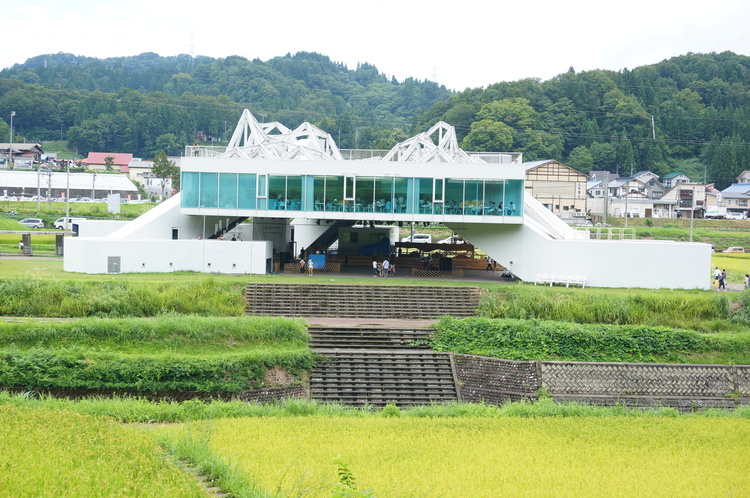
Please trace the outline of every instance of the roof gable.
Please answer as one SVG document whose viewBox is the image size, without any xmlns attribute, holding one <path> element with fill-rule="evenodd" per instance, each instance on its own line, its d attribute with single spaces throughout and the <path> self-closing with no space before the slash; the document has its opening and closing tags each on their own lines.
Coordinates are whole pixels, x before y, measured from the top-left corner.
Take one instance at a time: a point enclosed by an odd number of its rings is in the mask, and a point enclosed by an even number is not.
<svg viewBox="0 0 750 498">
<path fill-rule="evenodd" d="M 113 157 L 113 164 L 119 166 L 127 166 L 133 158 L 133 153 L 117 153 L 95 152 L 89 152 L 88 157 L 80 162 L 87 164 L 99 164 L 103 165 L 106 164 L 106 157 Z"/>
</svg>

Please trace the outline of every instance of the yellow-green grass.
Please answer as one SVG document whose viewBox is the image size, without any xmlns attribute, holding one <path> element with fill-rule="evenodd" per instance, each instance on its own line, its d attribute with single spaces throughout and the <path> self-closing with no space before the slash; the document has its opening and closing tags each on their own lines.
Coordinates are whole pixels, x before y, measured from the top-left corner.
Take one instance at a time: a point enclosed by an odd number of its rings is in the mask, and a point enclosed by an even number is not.
<svg viewBox="0 0 750 498">
<path fill-rule="evenodd" d="M 90 416 L 62 410 L 44 410 L 3 405 L 0 409 L 0 496 L 59 497 L 115 496 L 132 497 L 176 497 L 205 496 L 195 479 L 180 470 L 167 460 L 163 452 L 152 438 L 138 430 L 120 425 L 108 418 Z"/>
<path fill-rule="evenodd" d="M 191 430 L 208 439 L 210 449 L 224 460 L 236 465 L 251 480 L 270 491 L 280 491 L 287 496 L 331 496 L 331 488 L 338 480 L 336 459 L 346 464 L 356 478 L 358 491 L 371 490 L 379 497 L 438 496 L 743 496 L 750 494 L 750 421 L 733 419 L 631 418 L 472 418 L 434 419 L 311 416 L 295 418 L 264 418 L 226 419 L 159 429 L 172 438 L 186 438 Z"/>
<path fill-rule="evenodd" d="M 35 255 L 55 255 L 55 235 L 48 235 L 33 233 L 37 230 L 28 230 L 31 234 L 32 248 Z M 22 234 L 10 234 L 4 233 L 0 235 L 0 253 L 9 254 L 18 254 L 18 244 L 22 239 Z"/>
<path fill-rule="evenodd" d="M 715 253 L 712 258 L 712 270 L 717 267 L 727 271 L 728 281 L 731 283 L 744 283 L 744 274 L 750 274 L 750 253 Z"/>
</svg>

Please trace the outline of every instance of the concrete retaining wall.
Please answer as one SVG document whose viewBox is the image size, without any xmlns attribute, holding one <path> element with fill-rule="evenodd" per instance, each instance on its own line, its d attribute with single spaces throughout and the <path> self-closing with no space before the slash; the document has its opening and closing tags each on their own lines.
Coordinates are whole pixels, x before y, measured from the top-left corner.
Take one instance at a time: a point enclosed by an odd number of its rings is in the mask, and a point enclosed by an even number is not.
<svg viewBox="0 0 750 498">
<path fill-rule="evenodd" d="M 535 399 L 539 390 L 543 388 L 556 401 L 570 401 L 607 406 L 618 404 L 643 407 L 654 406 L 669 406 L 685 411 L 707 407 L 731 408 L 741 404 L 750 404 L 750 366 L 669 364 L 554 362 L 526 362 L 467 355 L 453 355 L 456 376 L 459 387 L 459 400 L 466 402 L 482 402 L 497 404 L 524 399 Z"/>
</svg>

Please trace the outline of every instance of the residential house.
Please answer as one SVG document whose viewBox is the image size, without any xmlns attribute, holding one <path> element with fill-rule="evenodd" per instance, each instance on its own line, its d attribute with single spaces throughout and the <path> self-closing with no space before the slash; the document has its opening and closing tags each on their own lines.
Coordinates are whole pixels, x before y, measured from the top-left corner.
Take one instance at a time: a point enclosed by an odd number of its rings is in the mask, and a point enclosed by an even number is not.
<svg viewBox="0 0 750 498">
<path fill-rule="evenodd" d="M 721 191 L 721 204 L 727 208 L 727 214 L 732 213 L 747 216 L 750 203 L 750 183 L 736 183 Z"/>
<path fill-rule="evenodd" d="M 92 170 L 103 171 L 107 171 L 107 158 L 112 157 L 112 171 L 123 173 L 128 173 L 128 168 L 129 164 L 133 159 L 133 154 L 129 153 L 89 152 L 87 158 L 81 160 L 81 164 L 87 169 Z"/>
<path fill-rule="evenodd" d="M 744 170 L 737 178 L 736 184 L 750 184 L 750 170 Z"/>
<path fill-rule="evenodd" d="M 14 143 L 12 145 L 12 156 L 15 169 L 32 169 L 33 164 L 40 161 L 43 153 L 42 144 L 38 143 Z M 8 161 L 11 154 L 11 143 L 0 143 L 0 160 L 2 160 L 1 168 L 7 169 Z"/>
<path fill-rule="evenodd" d="M 694 217 L 703 217 L 705 211 L 706 197 L 706 185 L 694 183 L 681 183 L 671 189 L 663 195 L 661 201 L 668 201 L 670 206 L 673 206 L 670 216 L 673 214 L 677 217 L 683 217 L 687 218 Z"/>
<path fill-rule="evenodd" d="M 543 161 L 525 162 L 520 165 L 526 170 L 525 179 L 525 191 L 529 193 L 551 211 L 563 218 L 577 216 L 584 216 L 587 211 L 587 175 L 555 160 L 541 160 Z"/>
<path fill-rule="evenodd" d="M 668 191 L 660 181 L 658 175 L 649 171 L 640 171 L 631 176 L 624 177 L 604 171 L 592 171 L 590 175 L 599 181 L 590 181 L 587 186 L 587 191 L 589 199 L 589 208 L 592 214 L 602 216 L 606 210 L 607 216 L 622 217 L 626 216 L 633 217 L 662 217 L 675 216 L 675 202 L 668 199 L 661 200 L 664 194 Z M 609 177 L 605 192 L 604 182 Z"/>
<path fill-rule="evenodd" d="M 672 188 L 682 183 L 690 183 L 690 178 L 682 172 L 672 172 L 662 177 L 661 182 L 666 189 Z"/>
</svg>

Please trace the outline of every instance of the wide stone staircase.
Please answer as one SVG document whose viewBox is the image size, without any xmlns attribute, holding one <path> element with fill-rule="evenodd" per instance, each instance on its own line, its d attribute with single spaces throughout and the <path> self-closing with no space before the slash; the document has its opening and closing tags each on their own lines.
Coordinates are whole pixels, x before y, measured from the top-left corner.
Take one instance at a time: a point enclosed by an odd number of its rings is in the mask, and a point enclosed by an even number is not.
<svg viewBox="0 0 750 498">
<path fill-rule="evenodd" d="M 326 361 L 316 367 L 312 372 L 310 384 L 312 399 L 323 402 L 337 402 L 349 405 L 378 407 L 391 403 L 402 406 L 456 401 L 457 395 L 452 365 L 448 354 L 431 352 L 426 345 L 426 340 L 431 330 L 410 328 L 352 328 L 310 327 L 311 345 L 314 350 L 326 357 Z"/>
<path fill-rule="evenodd" d="M 315 283 L 309 284 L 280 284 L 250 283 L 245 287 L 246 314 L 263 315 L 318 317 L 399 319 L 436 319 L 446 315 L 461 317 L 474 315 L 480 301 L 480 290 L 475 287 L 447 286 L 346 285 L 326 284 Z"/>
</svg>

